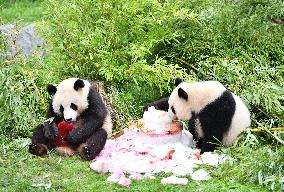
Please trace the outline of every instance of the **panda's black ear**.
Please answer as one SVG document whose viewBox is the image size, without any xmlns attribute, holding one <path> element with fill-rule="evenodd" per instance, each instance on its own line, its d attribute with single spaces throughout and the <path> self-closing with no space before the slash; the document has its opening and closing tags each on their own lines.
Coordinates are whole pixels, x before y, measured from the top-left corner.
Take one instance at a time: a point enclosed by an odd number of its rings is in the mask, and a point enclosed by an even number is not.
<svg viewBox="0 0 284 192">
<path fill-rule="evenodd" d="M 77 82 L 74 83 L 74 88 L 77 92 L 81 87 L 82 89 L 85 85 L 83 80 L 79 79 L 75 81 Z"/>
<path fill-rule="evenodd" d="M 47 87 L 47 90 L 50 95 L 54 95 L 57 91 L 57 90 L 56 86 L 55 86 L 51 84 L 50 83 Z"/>
<path fill-rule="evenodd" d="M 186 91 L 185 91 L 181 88 L 179 88 L 178 91 L 178 96 L 181 98 L 185 99 L 187 102 L 188 98 L 188 95 Z"/>
<path fill-rule="evenodd" d="M 177 86 L 182 82 L 184 81 L 180 78 L 176 78 L 175 81 L 175 86 Z"/>
</svg>

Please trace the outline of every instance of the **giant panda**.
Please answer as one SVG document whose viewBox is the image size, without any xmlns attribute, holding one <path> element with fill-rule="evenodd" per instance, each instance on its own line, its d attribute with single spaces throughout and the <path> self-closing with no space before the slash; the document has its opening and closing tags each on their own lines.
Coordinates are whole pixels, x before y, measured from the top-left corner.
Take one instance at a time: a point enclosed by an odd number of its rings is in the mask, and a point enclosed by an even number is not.
<svg viewBox="0 0 284 192">
<path fill-rule="evenodd" d="M 249 110 L 240 98 L 223 86 L 220 82 L 214 81 L 205 81 L 188 83 L 178 78 L 174 81 L 176 86 L 169 97 L 163 98 L 159 100 L 145 105 L 144 110 L 148 110 L 148 107 L 153 106 L 157 109 L 162 110 L 168 110 L 169 115 L 173 117 L 173 119 L 185 120 L 189 120 L 189 130 L 196 142 L 197 148 L 201 149 L 201 153 L 212 151 L 214 151 L 215 147 L 221 142 L 225 146 L 229 146 L 233 144 L 237 137 L 245 128 L 249 127 L 251 123 Z"/>
<path fill-rule="evenodd" d="M 47 113 L 45 122 L 37 127 L 34 132 L 32 138 L 32 142 L 29 148 L 30 152 L 35 155 L 41 156 L 46 154 L 48 149 L 55 148 L 61 155 L 68 156 L 72 155 L 77 151 L 81 153 L 85 159 L 90 160 L 94 159 L 98 155 L 105 145 L 107 138 L 111 136 L 112 130 L 112 121 L 108 110 L 96 88 L 91 82 L 77 78 L 69 78 L 64 80 L 56 86 L 52 85 L 47 85 L 47 91 L 52 97 Z M 58 132 L 57 124 L 63 121 L 74 123 L 75 127 L 64 139 L 70 146 L 54 146 L 53 142 Z"/>
</svg>

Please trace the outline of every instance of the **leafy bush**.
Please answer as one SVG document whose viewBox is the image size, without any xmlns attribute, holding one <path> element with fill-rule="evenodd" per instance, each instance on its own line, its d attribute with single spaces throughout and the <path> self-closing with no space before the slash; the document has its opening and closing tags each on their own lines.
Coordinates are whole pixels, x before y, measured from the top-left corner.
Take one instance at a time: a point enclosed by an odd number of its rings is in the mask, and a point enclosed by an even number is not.
<svg viewBox="0 0 284 192">
<path fill-rule="evenodd" d="M 284 56 L 283 27 L 272 22 L 270 18 L 275 16 L 279 17 L 284 16 L 282 1 L 258 1 L 254 0 L 246 1 L 175 1 L 101 1 L 65 0 L 61 1 L 49 0 L 47 6 L 47 22 L 51 28 L 48 38 L 68 60 L 66 67 L 69 74 L 78 74 L 91 79 L 102 79 L 113 85 L 118 85 L 120 88 L 128 84 L 138 87 L 153 87 L 152 90 L 158 89 L 161 93 L 170 92 L 172 88 L 170 83 L 177 76 L 202 80 L 219 80 L 242 97 L 254 113 L 254 119 L 258 122 L 274 121 L 273 127 L 283 125 L 283 84 L 284 70 L 283 66 Z"/>
<path fill-rule="evenodd" d="M 0 74 L 0 109 L 3 113 L 0 118 L 0 135 L 3 135 L 13 137 L 23 137 L 30 136 L 32 130 L 38 123 L 42 122 L 47 109 L 49 96 L 46 93 L 45 88 L 47 84 L 59 81 L 56 71 L 56 66 L 52 67 L 41 60 L 35 59 L 37 58 L 26 60 L 20 57 L 13 60 L 4 62 L 0 65 L 1 69 Z"/>
<path fill-rule="evenodd" d="M 0 0 L 0 24 L 13 23 L 24 23 L 24 24 L 37 21 L 38 20 L 42 17 L 42 12 L 41 7 L 43 0 Z"/>
<path fill-rule="evenodd" d="M 151 53 L 151 49 L 156 45 L 169 39 L 174 39 L 177 27 L 173 26 L 182 20 L 188 19 L 195 23 L 195 16 L 187 10 L 177 10 L 181 5 L 168 4 L 165 6 L 158 2 L 146 1 L 78 1 L 55 1 L 51 0 L 48 4 L 48 21 L 51 27 L 51 36 L 55 38 L 48 39 L 57 47 L 60 47 L 63 54 L 68 57 L 68 68 L 85 77 L 102 79 L 114 83 L 119 83 L 134 82 L 139 85 L 145 84 L 151 86 L 155 86 L 160 87 L 161 91 L 166 90 L 171 80 L 176 76 L 184 76 L 183 70 L 175 64 L 169 63 L 162 58 L 156 58 L 152 59 L 150 64 L 146 59 Z"/>
<path fill-rule="evenodd" d="M 177 76 L 190 80 L 219 80 L 243 98 L 253 112 L 254 126 L 259 125 L 265 127 L 284 126 L 283 112 L 284 92 L 283 88 L 284 68 L 284 57 L 283 26 L 271 22 L 273 17 L 284 18 L 283 3 L 275 0 L 219 1 L 207 0 L 147 1 L 99 0 L 95 1 L 87 0 L 47 0 L 45 27 L 41 34 L 46 34 L 46 40 L 53 45 L 53 54 L 42 60 L 34 58 L 27 60 L 20 58 L 0 63 L 0 111 L 5 112 L 0 118 L 0 141 L 3 143 L 10 140 L 5 136 L 18 137 L 30 136 L 32 128 L 42 121 L 47 107 L 48 96 L 45 90 L 46 85 L 50 83 L 57 83 L 64 78 L 72 76 L 106 81 L 109 93 L 114 103 L 119 106 L 123 115 L 122 119 L 124 123 L 128 120 L 141 117 L 143 103 L 154 100 L 171 92 L 173 79 Z M 283 147 L 271 142 L 271 137 L 261 133 L 258 137 L 252 134 L 248 134 L 244 141 L 236 143 L 233 147 L 224 149 L 235 161 L 225 163 L 220 167 L 214 169 L 215 179 L 224 183 L 223 188 L 227 189 L 235 184 L 251 182 L 267 186 L 274 190 L 283 190 Z M 14 150 L 5 150 L 5 145 L 1 145 L 3 149 L 9 153 L 5 158 L 14 157 L 16 162 L 19 148 Z M 8 18 L 16 18 L 11 16 L 15 8 L 2 13 Z M 15 2 L 32 2 L 27 0 L 17 1 L 9 0 L 4 6 L 8 7 Z M 205 190 L 207 184 L 214 184 L 214 180 L 203 185 Z M 27 175 L 31 175 L 29 171 L 32 166 L 28 166 Z"/>
</svg>

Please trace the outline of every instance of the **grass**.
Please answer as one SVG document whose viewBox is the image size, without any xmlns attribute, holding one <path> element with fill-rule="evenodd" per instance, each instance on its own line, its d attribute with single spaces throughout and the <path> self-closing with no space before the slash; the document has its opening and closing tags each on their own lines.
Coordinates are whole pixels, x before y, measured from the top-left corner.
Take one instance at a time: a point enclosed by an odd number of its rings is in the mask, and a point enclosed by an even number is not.
<svg viewBox="0 0 284 192">
<path fill-rule="evenodd" d="M 122 187 L 116 184 L 110 184 L 106 183 L 106 176 L 104 176 L 97 174 L 89 168 L 89 163 L 80 161 L 79 156 L 64 158 L 60 157 L 54 152 L 50 152 L 47 157 L 43 158 L 34 156 L 28 153 L 27 145 L 30 141 L 26 139 L 18 139 L 9 144 L 2 144 L 0 150 L 0 175 L 3 175 L 0 179 L 0 190 L 9 191 L 45 191 L 45 187 L 50 191 L 130 191 L 200 191 L 204 192 L 209 191 L 269 191 L 268 189 L 253 183 L 245 182 L 239 182 L 236 178 L 232 179 L 223 176 L 221 177 L 215 176 L 209 181 L 198 182 L 194 181 L 189 178 L 189 184 L 185 186 L 169 185 L 163 185 L 159 183 L 163 175 L 159 175 L 155 180 L 148 180 L 134 181 L 129 188 Z M 213 167 L 210 171 L 214 171 Z"/>
<path fill-rule="evenodd" d="M 25 24 L 38 21 L 42 18 L 43 14 L 42 5 L 42 0 L 0 0 L 0 24 L 16 23 Z"/>
<path fill-rule="evenodd" d="M 63 32 L 58 29 L 58 33 L 54 33 L 54 28 L 50 28 L 51 37 L 57 37 L 58 46 L 43 59 L 33 57 L 26 59 L 20 57 L 0 63 L 0 105 L 1 111 L 5 111 L 0 118 L 0 191 L 163 191 L 284 191 L 284 147 L 279 145 L 274 139 L 265 134 L 254 135 L 249 133 L 232 148 L 221 149 L 224 153 L 228 153 L 235 160 L 218 167 L 205 167 L 213 178 L 208 181 L 198 182 L 192 181 L 189 177 L 189 185 L 183 186 L 161 185 L 160 181 L 164 174 L 158 175 L 158 179 L 136 181 L 128 188 L 106 183 L 107 176 L 98 175 L 89 168 L 89 162 L 82 162 L 78 156 L 67 158 L 62 158 L 52 151 L 44 158 L 36 157 L 28 153 L 27 146 L 34 126 L 43 120 L 49 97 L 45 90 L 45 86 L 50 83 L 57 83 L 66 77 L 73 76 L 87 77 L 93 79 L 97 77 L 96 70 L 90 68 L 97 63 L 93 56 L 97 56 L 98 50 L 102 50 L 98 59 L 111 58 L 114 62 L 120 59 L 124 62 L 131 60 L 130 65 L 139 60 L 131 70 L 140 70 L 147 73 L 157 73 L 156 68 L 147 68 L 148 61 L 153 66 L 161 66 L 166 69 L 168 64 L 174 64 L 179 63 L 192 76 L 197 79 L 210 79 L 215 78 L 223 82 L 234 90 L 238 90 L 246 100 L 252 106 L 253 118 L 261 122 L 261 126 L 270 127 L 283 124 L 283 89 L 278 82 L 282 82 L 284 72 L 283 63 L 283 41 L 277 41 L 282 38 L 283 26 L 278 25 L 262 20 L 268 14 L 273 14 L 280 17 L 284 15 L 277 3 L 270 5 L 271 1 L 243 1 L 239 4 L 231 4 L 231 2 L 212 4 L 210 0 L 198 1 L 189 1 L 190 9 L 196 9 L 193 15 L 189 14 L 191 20 L 187 24 L 187 11 L 183 9 L 177 13 L 178 5 L 167 7 L 168 11 L 176 13 L 176 20 L 167 20 L 168 12 L 164 12 L 156 1 L 157 11 L 152 14 L 145 14 L 144 20 L 135 19 L 142 22 L 142 26 L 152 30 L 139 30 L 139 26 L 132 23 L 138 30 L 131 30 L 130 36 L 126 38 L 124 27 L 128 29 L 128 17 L 132 20 L 131 14 L 126 18 L 118 5 L 118 21 L 124 21 L 122 26 L 114 24 L 120 22 L 111 22 L 109 12 L 110 6 L 103 1 L 101 8 L 105 9 L 102 16 L 107 21 L 101 23 L 119 30 L 114 33 L 108 34 L 108 28 L 100 35 L 100 31 L 88 36 L 95 24 L 91 24 L 83 30 L 76 30 L 76 20 L 80 15 L 73 15 L 74 9 L 79 4 L 77 12 L 81 13 L 81 5 L 90 10 L 89 18 L 82 14 L 82 21 L 98 22 L 93 18 L 102 13 L 95 11 L 91 1 L 65 1 L 70 7 L 59 7 L 60 1 L 48 0 L 55 3 L 56 15 L 49 15 L 55 24 L 62 27 Z M 118 84 L 108 87 L 109 94 L 123 115 L 122 119 L 124 123 L 131 119 L 141 117 L 143 103 L 160 97 L 160 92 L 153 87 L 144 86 L 135 82 L 129 83 L 121 74 Z M 41 21 L 43 8 L 44 0 L 0 0 L 1 7 L 0 11 L 1 23 L 5 24 L 18 22 L 22 24 Z M 173 27 L 177 27 L 177 32 L 168 26 L 155 24 L 155 18 L 160 18 L 165 23 L 169 22 Z M 58 53 L 56 48 L 64 49 L 68 43 L 73 46 L 68 47 L 71 55 Z M 102 49 L 107 39 L 111 40 L 109 47 L 111 51 Z M 65 22 L 56 23 L 57 19 L 61 19 L 62 9 L 67 12 L 62 18 Z M 73 38 L 85 41 L 78 41 L 83 45 L 77 46 Z M 140 10 L 151 9 L 145 0 L 145 6 Z M 159 39 L 163 31 L 168 31 L 162 40 Z M 135 18 L 136 10 L 128 10 Z M 149 75 L 149 79 L 162 79 L 155 76 Z M 74 27 L 74 31 L 79 34 L 75 36 L 69 26 Z M 97 42 L 98 47 L 93 45 L 100 37 L 102 41 Z M 130 52 L 126 49 L 128 45 L 133 46 Z M 70 60 L 76 58 L 82 64 Z M 120 69 L 107 64 L 113 70 Z M 125 46 L 114 43 L 121 41 Z M 237 10 L 239 14 L 231 14 Z M 79 22 L 80 26 L 84 27 L 83 23 Z M 155 31 L 161 32 L 158 36 Z M 112 84 L 110 80 L 106 83 Z"/>
</svg>

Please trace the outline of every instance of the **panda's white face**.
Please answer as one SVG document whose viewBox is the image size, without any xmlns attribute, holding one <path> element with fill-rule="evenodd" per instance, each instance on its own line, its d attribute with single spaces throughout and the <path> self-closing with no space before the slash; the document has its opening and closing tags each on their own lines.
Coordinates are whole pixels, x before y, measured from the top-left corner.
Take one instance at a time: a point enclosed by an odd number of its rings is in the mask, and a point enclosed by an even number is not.
<svg viewBox="0 0 284 192">
<path fill-rule="evenodd" d="M 77 117 L 79 114 L 78 108 L 78 104 L 75 104 L 75 102 L 71 102 L 71 100 L 62 98 L 58 98 L 61 96 L 58 96 L 56 100 L 53 100 L 53 106 L 54 112 L 60 116 L 63 116 L 66 121 L 76 121 Z"/>
<path fill-rule="evenodd" d="M 189 120 L 191 117 L 191 112 L 195 112 L 197 113 L 201 111 L 204 107 L 212 102 L 222 94 L 226 89 L 222 84 L 216 81 L 204 81 L 202 82 L 195 82 L 191 83 L 183 82 L 178 85 L 172 92 L 169 98 L 169 109 L 168 113 L 170 114 L 172 118 L 176 118 L 180 120 Z"/>
<path fill-rule="evenodd" d="M 168 113 L 172 118 L 173 119 L 186 120 L 190 119 L 190 106 L 188 102 L 188 94 L 182 89 L 180 85 L 176 87 L 171 94 L 168 101 L 169 103 L 169 108 Z M 184 91 L 182 94 L 181 91 Z M 184 81 L 183 83 L 180 84 L 184 84 Z"/>
<path fill-rule="evenodd" d="M 57 87 L 53 86 L 51 93 L 49 90 L 49 93 L 53 95 L 52 105 L 53 107 L 54 112 L 58 115 L 63 117 L 67 121 L 76 121 L 77 117 L 86 109 L 88 108 L 88 96 L 90 87 L 90 83 L 88 81 L 77 79 L 79 78 L 68 78 L 70 79 L 63 80 Z"/>
</svg>

